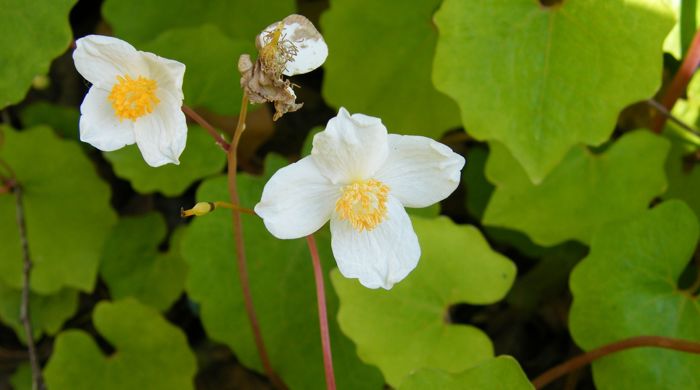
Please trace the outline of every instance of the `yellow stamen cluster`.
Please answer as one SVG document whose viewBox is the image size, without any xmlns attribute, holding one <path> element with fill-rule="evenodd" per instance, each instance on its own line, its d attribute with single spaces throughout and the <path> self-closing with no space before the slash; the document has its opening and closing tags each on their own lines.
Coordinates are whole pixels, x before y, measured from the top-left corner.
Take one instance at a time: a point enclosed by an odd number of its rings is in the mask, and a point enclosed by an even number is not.
<svg viewBox="0 0 700 390">
<path fill-rule="evenodd" d="M 278 76 L 284 71 L 288 62 L 293 60 L 298 52 L 297 48 L 292 42 L 282 35 L 282 31 L 284 27 L 284 23 L 280 22 L 274 30 L 266 34 L 264 38 L 265 43 L 259 54 L 263 71 Z"/>
<path fill-rule="evenodd" d="M 341 197 L 336 203 L 335 209 L 341 219 L 346 220 L 358 231 L 368 230 L 372 230 L 385 219 L 387 212 L 387 202 L 389 191 L 389 187 L 380 181 L 373 179 L 362 181 L 358 181 L 343 187 Z"/>
<path fill-rule="evenodd" d="M 142 116 L 151 113 L 157 104 L 160 102 L 156 95 L 157 84 L 155 80 L 150 79 L 140 76 L 135 80 L 128 75 L 124 76 L 117 76 L 118 81 L 113 87 L 108 97 L 111 102 L 116 115 L 120 120 L 129 119 L 133 121 Z"/>
</svg>

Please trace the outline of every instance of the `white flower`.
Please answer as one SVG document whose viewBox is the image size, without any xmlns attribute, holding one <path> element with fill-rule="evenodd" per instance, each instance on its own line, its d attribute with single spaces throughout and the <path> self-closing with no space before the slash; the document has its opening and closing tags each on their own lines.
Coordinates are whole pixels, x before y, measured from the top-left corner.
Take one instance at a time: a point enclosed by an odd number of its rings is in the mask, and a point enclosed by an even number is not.
<svg viewBox="0 0 700 390">
<path fill-rule="evenodd" d="M 255 212 L 262 217 L 267 228 L 276 238 L 293 239 L 313 233 L 331 220 L 332 250 L 340 271 L 345 277 L 356 278 L 366 287 L 388 289 L 408 275 L 416 266 L 420 256 L 420 247 L 409 217 L 403 207 L 421 208 L 429 206 L 447 197 L 458 186 L 465 159 L 446 146 L 426 137 L 389 134 L 380 119 L 360 114 L 351 115 L 342 107 L 337 117 L 330 120 L 325 130 L 314 136 L 312 154 L 276 172 L 265 186 L 260 203 L 256 205 Z"/>
<path fill-rule="evenodd" d="M 278 65 L 282 73 L 287 76 L 291 76 L 308 73 L 320 67 L 325 61 L 328 55 L 328 48 L 322 36 L 311 22 L 305 16 L 293 14 L 278 22 L 272 24 L 262 31 L 256 38 L 256 45 L 260 51 L 260 55 L 266 67 L 274 70 Z"/>
<path fill-rule="evenodd" d="M 76 49 L 73 54 L 74 63 L 79 73 L 93 85 L 81 105 L 80 130 L 80 139 L 103 151 L 112 151 L 136 143 L 147 163 L 155 167 L 170 163 L 179 164 L 179 157 L 185 148 L 187 133 L 186 119 L 181 109 L 183 98 L 182 87 L 185 65 L 147 52 L 138 51 L 128 43 L 113 37 L 90 35 L 76 41 Z"/>
</svg>

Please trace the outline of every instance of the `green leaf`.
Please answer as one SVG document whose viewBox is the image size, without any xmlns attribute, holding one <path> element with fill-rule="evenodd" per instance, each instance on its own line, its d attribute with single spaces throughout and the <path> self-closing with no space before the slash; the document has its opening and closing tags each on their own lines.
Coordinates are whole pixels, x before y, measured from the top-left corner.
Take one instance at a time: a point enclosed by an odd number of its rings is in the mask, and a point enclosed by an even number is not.
<svg viewBox="0 0 700 390">
<path fill-rule="evenodd" d="M 515 229 L 525 232 L 535 243 L 546 246 L 557 244 L 570 239 L 588 243 L 596 230 L 607 222 L 628 217 L 645 210 L 653 198 L 662 193 L 666 186 L 663 164 L 669 149 L 668 141 L 649 132 L 640 130 L 626 134 L 602 153 L 594 154 L 582 145 L 572 149 L 558 167 L 539 185 L 533 185 L 522 168 L 501 144 L 492 143 L 486 174 L 490 181 L 497 186 L 485 213 L 484 224 Z"/>
<path fill-rule="evenodd" d="M 36 76 L 47 74 L 52 60 L 64 52 L 68 48 L 72 35 L 68 15 L 76 0 L 38 0 L 34 1 L 14 0 L 0 0 L 0 7 L 3 11 L 3 20 L 0 24 L 0 79 L 0 110 L 8 105 L 16 103 L 22 100 Z"/>
<path fill-rule="evenodd" d="M 142 216 L 122 218 L 113 229 L 105 244 L 100 269 L 100 274 L 109 288 L 112 298 L 117 299 L 133 297 L 146 304 L 154 307 L 161 311 L 167 310 L 183 292 L 188 267 L 180 256 L 179 245 L 183 230 L 176 231 L 172 239 L 169 253 L 160 253 L 157 246 L 166 238 L 166 222 L 159 213 L 150 213 Z"/>
<path fill-rule="evenodd" d="M 79 140 L 79 132 L 78 128 L 80 113 L 75 107 L 61 106 L 42 101 L 29 105 L 20 112 L 20 120 L 24 127 L 33 127 L 41 125 L 45 125 L 54 129 L 60 137 L 67 139 L 74 140 Z"/>
<path fill-rule="evenodd" d="M 607 140 L 614 128 L 619 111 L 627 105 L 652 96 L 659 87 L 662 64 L 661 48 L 663 40 L 673 24 L 672 12 L 664 2 L 653 0 L 566 0 L 553 7 L 544 7 L 536 0 L 516 0 L 489 2 L 467 2 L 459 0 L 445 0 L 434 18 L 440 33 L 437 47 L 433 77 L 436 87 L 455 99 L 460 107 L 464 125 L 475 138 L 482 140 L 495 140 L 503 143 L 523 167 L 533 182 L 541 182 L 565 156 L 570 148 L 579 143 L 598 145 Z"/>
<path fill-rule="evenodd" d="M 263 335 L 272 365 L 288 386 L 293 389 L 317 389 L 325 386 L 313 274 L 309 252 L 304 240 L 278 240 L 270 236 L 259 217 L 242 215 L 251 290 Z M 230 346 L 244 365 L 261 371 L 261 367 L 243 302 L 237 271 L 235 249 L 232 235 L 231 214 L 226 210 L 218 210 L 213 213 L 195 219 L 188 229 L 182 247 L 183 255 L 190 267 L 186 288 L 190 298 L 201 304 L 201 319 L 209 337 Z M 383 382 L 378 371 L 361 363 L 356 355 L 354 346 L 340 331 L 335 320 L 337 297 L 327 288 L 330 333 L 336 377 L 339 388 L 380 388 Z M 274 171 L 288 163 L 282 157 L 268 157 L 265 177 L 256 177 L 245 174 L 239 176 L 238 186 L 242 206 L 251 208 L 259 201 L 264 184 Z M 225 176 L 206 180 L 198 190 L 197 201 L 228 200 L 227 181 Z M 316 234 L 323 265 L 327 271 L 332 263 L 327 235 L 320 233 Z"/>
<path fill-rule="evenodd" d="M 208 23 L 214 24 L 230 37 L 236 39 L 243 39 L 253 47 L 255 37 L 267 26 L 281 19 L 295 11 L 295 2 L 291 0 L 273 0 L 259 1 L 237 0 L 208 0 L 204 3 L 187 0 L 106 0 L 102 9 L 102 13 L 113 29 L 116 35 L 138 46 L 151 40 L 162 32 L 177 28 L 194 27 Z M 200 46 L 199 54 L 205 55 L 211 40 L 206 39 L 198 42 Z M 238 78 L 235 66 L 230 70 L 234 79 Z M 238 56 L 231 59 L 236 65 Z"/>
<path fill-rule="evenodd" d="M 61 333 L 57 338 L 54 345 L 54 351 L 44 371 L 47 387 L 53 390 L 121 390 L 125 389 L 174 390 L 194 389 L 194 378 L 197 367 L 194 354 L 189 350 L 185 334 L 178 328 L 169 323 L 154 309 L 143 305 L 132 298 L 112 303 L 104 301 L 98 304 L 93 313 L 93 323 L 97 331 L 117 350 L 112 356 L 105 356 L 89 334 L 81 330 L 69 330 Z"/>
<path fill-rule="evenodd" d="M 23 190 L 23 201 L 30 254 L 34 265 L 31 278 L 32 291 L 42 294 L 53 294 L 66 287 L 92 292 L 97 274 L 99 259 L 104 241 L 116 217 L 109 204 L 110 192 L 109 186 L 100 180 L 92 164 L 85 156 L 77 143 L 60 139 L 48 127 L 39 127 L 19 132 L 6 127 L 0 127 L 6 141 L 0 149 L 0 157 L 12 167 Z M 0 281 L 12 288 L 19 289 L 22 285 L 22 253 L 16 219 L 15 197 L 10 194 L 0 195 Z"/>
<path fill-rule="evenodd" d="M 63 289 L 52 295 L 42 295 L 30 292 L 29 300 L 30 304 L 29 309 L 34 338 L 39 339 L 42 334 L 56 335 L 66 321 L 78 310 L 78 291 L 70 289 Z M 20 317 L 21 295 L 21 289 L 13 289 L 0 282 L 0 320 L 11 327 L 22 341 L 26 342 L 26 335 Z"/>
<path fill-rule="evenodd" d="M 668 189 L 662 196 L 663 199 L 678 199 L 682 200 L 700 217 L 700 175 L 700 164 L 695 157 L 700 149 L 700 137 L 686 132 L 685 130 L 675 130 L 671 129 L 676 125 L 669 124 L 664 132 L 664 136 L 671 141 L 671 148 L 666 163 L 666 173 L 668 180 Z"/>
<path fill-rule="evenodd" d="M 476 227 L 456 225 L 444 216 L 436 219 L 411 218 L 423 252 L 417 267 L 407 278 L 390 290 L 374 290 L 363 287 L 357 281 L 343 278 L 337 270 L 332 273 L 332 281 L 341 301 L 338 319 L 342 329 L 357 345 L 358 353 L 363 360 L 379 367 L 390 385 L 397 387 L 406 375 L 419 368 L 436 368 L 452 373 L 459 372 L 493 356 L 493 348 L 488 336 L 474 326 L 449 323 L 448 310 L 452 304 L 466 303 L 478 305 L 494 303 L 502 298 L 513 283 L 516 269 L 510 260 L 492 250 Z"/>
<path fill-rule="evenodd" d="M 654 335 L 700 341 L 700 308 L 698 297 L 679 289 L 677 281 L 693 255 L 700 236 L 697 218 L 685 204 L 679 201 L 667 201 L 649 211 L 634 218 L 609 224 L 599 230 L 593 237 L 590 254 L 574 270 L 571 276 L 570 285 L 574 298 L 569 321 L 572 336 L 578 345 L 587 350 L 633 336 Z M 700 355 L 655 348 L 638 348 L 613 354 L 593 363 L 594 378 L 598 389 L 633 389 L 637 390 L 688 389 L 700 388 Z"/>
<path fill-rule="evenodd" d="M 226 162 L 226 155 L 216 144 L 206 131 L 198 126 L 189 126 L 187 145 L 180 159 L 180 165 L 169 164 L 156 168 L 151 167 L 146 164 L 139 150 L 135 144 L 115 151 L 103 153 L 107 160 L 111 162 L 117 176 L 129 180 L 136 191 L 143 193 L 160 192 L 165 195 L 172 197 L 180 195 L 194 182 L 221 172 Z"/>
<path fill-rule="evenodd" d="M 672 7 L 676 21 L 676 23 L 671 31 L 667 36 L 664 42 L 664 51 L 670 54 L 677 59 L 681 59 L 685 53 L 695 32 L 698 19 L 700 19 L 700 8 L 697 7 L 695 0 L 671 0 L 670 3 Z"/>
<path fill-rule="evenodd" d="M 160 56 L 177 60 L 186 64 L 187 68 L 184 79 L 183 90 L 186 104 L 193 107 L 203 106 L 220 114 L 238 114 L 242 93 L 239 81 L 240 76 L 237 69 L 238 57 L 244 53 L 251 53 L 254 49 L 253 40 L 231 39 L 218 26 L 206 24 L 201 26 L 167 30 L 148 43 L 144 44 L 141 49 L 155 53 Z"/>
<path fill-rule="evenodd" d="M 391 132 L 424 135 L 438 139 L 446 130 L 460 125 L 459 111 L 454 102 L 434 88 L 431 81 L 432 62 L 437 40 L 437 32 L 432 23 L 432 15 L 442 0 L 428 0 L 414 1 L 408 6 L 399 6 L 392 2 L 365 0 L 332 0 L 328 11 L 323 14 L 321 21 L 324 37 L 330 48 L 330 54 L 325 64 L 323 95 L 330 104 L 336 107 L 344 106 L 351 111 L 380 117 Z"/>
<path fill-rule="evenodd" d="M 10 382 L 14 390 L 32 390 L 32 375 L 31 366 L 27 363 L 22 363 L 18 368 L 12 375 L 10 379 Z"/>
<path fill-rule="evenodd" d="M 516 360 L 509 356 L 499 356 L 499 357 L 488 360 L 470 369 L 456 374 L 452 374 L 433 369 L 422 369 L 408 376 L 399 389 L 404 390 L 423 390 L 427 389 L 458 390 L 464 389 L 475 390 L 530 390 L 534 389 Z"/>
</svg>

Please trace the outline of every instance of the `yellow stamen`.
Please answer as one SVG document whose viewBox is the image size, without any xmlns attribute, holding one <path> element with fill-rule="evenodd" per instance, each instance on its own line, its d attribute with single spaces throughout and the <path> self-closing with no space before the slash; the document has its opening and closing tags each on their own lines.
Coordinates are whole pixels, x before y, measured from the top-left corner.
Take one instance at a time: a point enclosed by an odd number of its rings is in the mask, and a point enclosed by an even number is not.
<svg viewBox="0 0 700 390">
<path fill-rule="evenodd" d="M 118 81 L 113 87 L 108 97 L 111 102 L 116 115 L 120 120 L 127 119 L 134 121 L 138 118 L 152 112 L 156 105 L 160 102 L 156 95 L 157 85 L 157 81 L 140 76 L 136 79 L 132 79 L 128 74 L 124 76 L 117 76 Z"/>
<path fill-rule="evenodd" d="M 266 42 L 259 53 L 261 63 L 263 71 L 278 76 L 285 70 L 287 62 L 292 61 L 298 52 L 297 48 L 292 42 L 282 35 L 282 31 L 284 27 L 284 22 L 279 22 L 276 28 L 272 31 L 267 33 L 264 38 Z"/>
<path fill-rule="evenodd" d="M 359 232 L 366 230 L 370 231 L 385 219 L 387 212 L 387 203 L 389 187 L 380 181 L 373 179 L 362 181 L 358 181 L 343 187 L 341 198 L 336 203 L 335 209 L 341 219 L 346 220 Z"/>
</svg>

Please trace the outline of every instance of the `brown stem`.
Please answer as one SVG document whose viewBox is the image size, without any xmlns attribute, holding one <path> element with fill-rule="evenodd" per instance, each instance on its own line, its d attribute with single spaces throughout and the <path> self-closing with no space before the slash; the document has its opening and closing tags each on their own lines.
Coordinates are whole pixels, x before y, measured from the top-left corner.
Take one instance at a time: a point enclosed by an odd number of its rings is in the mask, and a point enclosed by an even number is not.
<svg viewBox="0 0 700 390">
<path fill-rule="evenodd" d="M 191 108 L 185 105 L 182 106 L 182 111 L 193 120 L 201 126 L 213 137 L 215 141 L 224 151 L 229 152 L 230 145 L 212 125 Z"/>
<path fill-rule="evenodd" d="M 649 99 L 645 102 L 657 110 L 657 112 L 673 122 L 674 123 L 685 130 L 693 134 L 700 136 L 700 131 L 692 127 L 681 120 L 675 116 L 665 107 L 654 99 Z"/>
<path fill-rule="evenodd" d="M 675 75 L 671 83 L 667 89 L 660 102 L 665 107 L 667 111 L 671 111 L 677 100 L 681 97 L 694 73 L 700 63 L 700 29 L 695 34 L 690 46 L 678 71 Z M 667 117 L 661 115 L 655 115 L 652 122 L 652 132 L 660 133 L 664 126 Z"/>
<path fill-rule="evenodd" d="M 540 389 L 559 378 L 569 373 L 587 365 L 600 358 L 613 353 L 629 349 L 641 347 L 653 347 L 662 348 L 691 353 L 700 354 L 700 343 L 690 341 L 659 336 L 639 336 L 626 339 L 609 344 L 584 353 L 550 369 L 539 376 L 532 381 L 535 388 Z"/>
<path fill-rule="evenodd" d="M 30 303 L 30 275 L 32 267 L 27 237 L 23 203 L 23 196 L 22 187 L 16 184 L 12 187 L 16 202 L 16 219 L 19 233 L 23 256 L 23 283 L 21 296 L 20 319 L 24 328 L 27 343 L 32 373 L 32 388 L 35 390 L 44 390 L 45 387 L 40 365 L 37 357 L 36 348 L 33 336 L 29 307 Z"/>
<path fill-rule="evenodd" d="M 254 306 L 250 289 L 249 276 L 247 268 L 243 235 L 243 228 L 239 210 L 232 209 L 232 214 L 233 232 L 236 249 L 238 273 L 243 295 L 245 307 L 253 334 L 255 343 L 264 371 L 274 386 L 278 389 L 287 389 L 285 385 L 272 368 L 263 339 L 262 334 L 256 312 Z M 228 151 L 228 184 L 231 203 L 235 205 L 241 204 L 237 188 L 237 150 L 241 135 L 245 129 L 245 123 L 247 114 L 248 100 L 247 94 L 244 93 L 242 100 L 240 114 L 232 142 L 229 146 Z"/>
<path fill-rule="evenodd" d="M 314 278 L 316 287 L 319 321 L 322 347 L 324 367 L 326 382 L 326 386 L 328 390 L 335 390 L 336 386 L 333 365 L 330 339 L 328 322 L 327 317 L 327 309 L 323 273 L 315 239 L 313 235 L 308 235 L 307 242 L 312 260 L 314 272 Z"/>
</svg>

